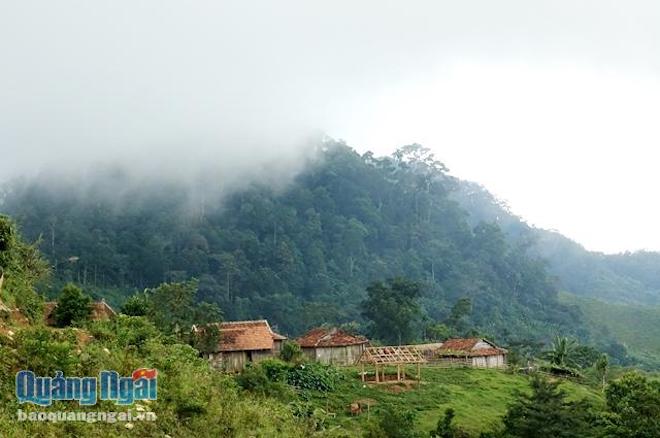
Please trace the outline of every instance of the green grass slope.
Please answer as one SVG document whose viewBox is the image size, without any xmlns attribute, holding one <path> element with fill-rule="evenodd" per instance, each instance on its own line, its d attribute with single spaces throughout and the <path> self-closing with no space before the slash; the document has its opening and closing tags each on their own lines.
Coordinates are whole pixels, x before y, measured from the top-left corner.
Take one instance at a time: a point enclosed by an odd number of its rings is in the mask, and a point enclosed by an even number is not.
<svg viewBox="0 0 660 438">
<path fill-rule="evenodd" d="M 578 305 L 587 319 L 587 323 L 594 334 L 605 333 L 610 334 L 627 347 L 631 353 L 646 364 L 655 368 L 660 368 L 660 306 L 616 304 L 606 303 L 598 300 L 578 297 L 564 292 L 560 297 L 563 302 Z"/>
<path fill-rule="evenodd" d="M 490 430 L 498 425 L 508 406 L 514 399 L 517 391 L 529 392 L 528 378 L 523 375 L 510 374 L 500 370 L 426 367 L 422 369 L 422 384 L 407 386 L 390 384 L 386 385 L 363 385 L 356 370 L 336 391 L 310 400 L 317 406 L 331 413 L 329 421 L 330 427 L 340 427 L 351 436 L 359 436 L 371 416 L 365 412 L 358 416 L 350 415 L 349 407 L 352 402 L 362 399 L 373 399 L 378 403 L 369 411 L 373 415 L 379 408 L 387 406 L 396 409 L 406 409 L 416 411 L 416 428 L 425 434 L 434 428 L 446 409 L 450 407 L 456 411 L 455 423 L 471 434 L 477 436 L 481 432 Z M 588 398 L 597 406 L 603 406 L 603 400 L 599 391 L 571 382 L 567 381 L 561 385 L 572 399 Z M 415 371 L 411 368 L 407 371 L 413 376 Z"/>
</svg>

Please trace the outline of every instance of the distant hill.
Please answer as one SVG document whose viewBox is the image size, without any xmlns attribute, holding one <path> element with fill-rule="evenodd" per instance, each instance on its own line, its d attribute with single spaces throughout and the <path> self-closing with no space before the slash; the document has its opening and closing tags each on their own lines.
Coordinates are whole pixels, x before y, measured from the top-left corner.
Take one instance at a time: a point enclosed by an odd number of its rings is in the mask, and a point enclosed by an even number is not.
<svg viewBox="0 0 660 438">
<path fill-rule="evenodd" d="M 512 244 L 520 244 L 529 247 L 531 252 L 546 260 L 549 272 L 557 278 L 560 288 L 579 296 L 596 298 L 610 303 L 648 304 L 660 304 L 660 253 L 644 251 L 611 255 L 588 251 L 579 244 L 556 232 L 531 227 L 521 218 L 511 213 L 508 208 L 485 189 L 474 183 L 459 181 L 457 190 L 451 194 L 470 214 L 470 223 L 476 223 L 480 221 L 495 222 L 504 230 Z"/>
<path fill-rule="evenodd" d="M 606 303 L 595 299 L 577 297 L 569 294 L 561 294 L 561 300 L 566 303 L 578 305 L 581 309 L 592 332 L 605 337 L 613 336 L 617 339 L 636 357 L 649 367 L 656 369 L 660 368 L 660 306 L 617 304 Z"/>
<path fill-rule="evenodd" d="M 422 338 L 425 324 L 447 320 L 452 306 L 461 298 L 471 299 L 471 311 L 462 325 L 504 342 L 544 343 L 557 333 L 589 338 L 577 308 L 558 301 L 558 288 L 537 255 L 506 234 L 516 231 L 501 220 L 499 225 L 477 221 L 449 195 L 462 187 L 427 150 L 418 145 L 405 146 L 389 157 L 376 157 L 369 153 L 361 155 L 342 143 L 327 143 L 319 152 L 318 159 L 283 190 L 256 184 L 218 200 L 203 192 L 193 195 L 167 178 L 152 184 L 125 185 L 117 172 L 95 172 L 88 180 L 51 182 L 41 179 L 14 182 L 6 187 L 0 209 L 16 218 L 29 239 L 43 238 L 41 248 L 53 265 L 55 285 L 73 280 L 91 292 L 105 296 L 109 289 L 116 298 L 165 281 L 198 278 L 200 299 L 219 303 L 227 319 L 266 318 L 291 335 L 323 322 L 336 323 L 356 321 L 363 324 L 359 306 L 369 282 L 400 275 L 420 282 L 424 288 L 422 317 L 418 322 L 417 335 Z M 485 202 L 480 207 L 498 210 Z"/>
</svg>

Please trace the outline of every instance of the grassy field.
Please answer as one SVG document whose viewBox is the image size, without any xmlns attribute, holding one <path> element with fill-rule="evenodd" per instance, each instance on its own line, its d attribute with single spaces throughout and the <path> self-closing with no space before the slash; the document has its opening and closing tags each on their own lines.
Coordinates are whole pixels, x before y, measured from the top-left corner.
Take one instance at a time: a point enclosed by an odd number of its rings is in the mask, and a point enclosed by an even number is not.
<svg viewBox="0 0 660 438">
<path fill-rule="evenodd" d="M 612 335 L 620 342 L 627 346 L 630 352 L 650 366 L 660 368 L 660 307 L 617 304 L 612 304 L 593 299 L 587 299 L 568 294 L 561 294 L 561 298 L 564 302 L 578 305 L 585 315 L 592 332 L 597 334 L 605 331 Z"/>
<path fill-rule="evenodd" d="M 451 407 L 456 411 L 455 423 L 472 434 L 478 435 L 482 431 L 489 430 L 499 422 L 510 402 L 514 399 L 516 391 L 528 391 L 528 381 L 526 376 L 509 374 L 504 371 L 456 368 L 448 369 L 429 367 L 422 370 L 422 383 L 418 385 L 363 385 L 356 370 L 351 370 L 350 375 L 337 391 L 327 394 L 327 398 L 318 397 L 312 400 L 314 404 L 336 415 L 329 420 L 331 425 L 339 425 L 348 431 L 357 435 L 370 415 L 364 413 L 358 416 L 352 416 L 349 411 L 350 403 L 360 399 L 374 399 L 377 404 L 372 408 L 372 412 L 377 411 L 379 407 L 388 406 L 416 411 L 416 425 L 419 430 L 426 433 L 435 428 L 438 419 L 442 417 L 446 408 Z M 570 382 L 566 382 L 561 385 L 569 394 L 572 399 L 588 398 L 599 406 L 604 402 L 599 392 L 590 388 Z M 414 374 L 412 367 L 409 374 Z"/>
</svg>

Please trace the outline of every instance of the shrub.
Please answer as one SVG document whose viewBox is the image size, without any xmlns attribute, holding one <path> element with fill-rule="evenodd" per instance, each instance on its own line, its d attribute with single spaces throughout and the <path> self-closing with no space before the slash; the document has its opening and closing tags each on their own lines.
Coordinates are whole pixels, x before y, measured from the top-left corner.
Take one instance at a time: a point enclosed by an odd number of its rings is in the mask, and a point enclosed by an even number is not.
<svg viewBox="0 0 660 438">
<path fill-rule="evenodd" d="M 147 316 L 149 309 L 149 303 L 146 294 L 142 293 L 138 293 L 133 295 L 126 300 L 121 308 L 121 313 L 131 316 Z"/>
<path fill-rule="evenodd" d="M 270 381 L 277 382 L 287 382 L 288 373 L 291 371 L 292 367 L 291 365 L 276 359 L 268 359 L 260 362 L 259 366 L 263 369 L 267 377 Z"/>
<path fill-rule="evenodd" d="M 313 434 L 315 432 L 325 430 L 330 416 L 326 410 L 319 408 L 308 402 L 301 401 L 297 401 L 289 404 L 289 405 L 294 417 L 301 421 L 305 424 L 309 434 Z"/>
<path fill-rule="evenodd" d="M 378 418 L 377 422 L 371 424 L 365 435 L 368 438 L 417 438 L 422 435 L 415 431 L 414 425 L 415 413 L 412 411 L 387 408 L 382 410 Z"/>
<path fill-rule="evenodd" d="M 301 348 L 298 344 L 294 342 L 287 341 L 283 343 L 282 348 L 279 355 L 281 359 L 287 362 L 294 362 L 299 360 L 302 356 L 302 352 Z"/>
<path fill-rule="evenodd" d="M 59 327 L 63 327 L 71 325 L 79 325 L 88 320 L 91 313 L 91 298 L 85 294 L 80 288 L 72 284 L 67 284 L 62 291 L 57 306 L 54 311 L 54 317 L 56 322 Z"/>
<path fill-rule="evenodd" d="M 517 398 L 509 407 L 503 419 L 504 429 L 504 435 L 514 437 L 529 437 L 548 438 L 576 436 L 594 436 L 591 430 L 591 407 L 587 401 L 569 401 L 566 392 L 559 387 L 560 381 L 550 381 L 536 374 L 530 382 L 532 393 L 518 393 Z"/>
<path fill-rule="evenodd" d="M 439 419 L 437 424 L 436 429 L 430 432 L 430 436 L 434 438 L 463 438 L 470 437 L 468 433 L 454 425 L 453 420 L 455 416 L 455 411 L 451 408 L 447 408 L 443 417 Z"/>
<path fill-rule="evenodd" d="M 74 352 L 76 342 L 75 333 L 71 332 L 55 332 L 43 327 L 38 327 L 21 330 L 16 337 L 18 364 L 22 369 L 28 369 L 34 372 L 38 375 L 47 376 L 52 376 L 57 371 L 63 371 L 65 375 L 73 371 L 77 361 L 77 357 Z"/>
<path fill-rule="evenodd" d="M 271 380 L 268 375 L 265 368 L 260 365 L 255 365 L 249 364 L 243 372 L 237 376 L 236 380 L 239 386 L 245 390 L 264 396 L 273 397 L 284 400 L 289 400 L 293 398 L 293 391 L 283 380 Z M 274 366 L 274 361 L 267 367 L 270 373 L 280 374 L 284 369 Z"/>
<path fill-rule="evenodd" d="M 245 390 L 255 392 L 265 392 L 265 389 L 270 382 L 263 368 L 259 366 L 254 366 L 250 364 L 236 377 L 237 384 Z"/>
<path fill-rule="evenodd" d="M 211 352 L 216 351 L 221 336 L 219 328 L 216 324 L 209 324 L 200 328 L 197 332 L 192 335 L 192 344 L 199 352 Z"/>
<path fill-rule="evenodd" d="M 610 436 L 625 437 L 655 437 L 660 436 L 660 387 L 660 381 L 649 379 L 636 372 L 630 372 L 608 385 L 605 392 L 607 404 L 606 418 L 608 423 L 607 428 Z"/>
<path fill-rule="evenodd" d="M 43 300 L 37 293 L 30 289 L 27 289 L 16 295 L 15 300 L 16 305 L 27 318 L 30 322 L 34 323 L 41 320 L 43 317 Z"/>
<path fill-rule="evenodd" d="M 343 377 L 334 367 L 328 365 L 324 365 L 316 363 L 308 363 L 295 366 L 288 373 L 287 382 L 291 385 L 304 390 L 315 390 L 327 392 L 334 391 L 338 383 Z"/>
</svg>

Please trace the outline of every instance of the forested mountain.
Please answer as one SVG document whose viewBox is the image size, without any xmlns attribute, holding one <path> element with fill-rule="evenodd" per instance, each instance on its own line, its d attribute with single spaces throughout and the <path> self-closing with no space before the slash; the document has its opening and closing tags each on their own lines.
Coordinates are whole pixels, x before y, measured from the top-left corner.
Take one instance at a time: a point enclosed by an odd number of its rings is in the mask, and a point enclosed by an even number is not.
<svg viewBox="0 0 660 438">
<path fill-rule="evenodd" d="M 546 260 L 549 272 L 558 279 L 560 287 L 576 295 L 595 298 L 614 303 L 647 304 L 660 304 L 660 253 L 644 251 L 611 255 L 588 251 L 577 243 L 556 232 L 530 227 L 520 218 L 511 213 L 509 209 L 476 183 L 460 182 L 452 195 L 470 214 L 470 222 L 475 223 L 482 221 L 495 222 L 503 229 L 511 243 L 520 242 L 530 245 L 530 251 Z"/>
<path fill-rule="evenodd" d="M 41 180 L 16 181 L 6 187 L 0 209 L 16 218 L 28 238 L 42 238 L 41 248 L 53 265 L 57 281 L 76 281 L 92 292 L 121 301 L 121 296 L 165 281 L 198 278 L 200 299 L 218 303 L 227 319 L 266 317 L 288 334 L 295 334 L 320 323 L 361 322 L 359 306 L 368 282 L 400 275 L 423 283 L 423 316 L 418 328 L 421 338 L 424 324 L 448 319 L 451 307 L 461 298 L 471 298 L 472 308 L 466 325 L 505 341 L 543 341 L 558 332 L 589 337 L 576 308 L 558 302 L 556 284 L 525 239 L 506 238 L 519 225 L 493 222 L 487 213 L 483 222 L 475 219 L 454 198 L 461 195 L 461 182 L 447 175 L 445 167 L 420 145 L 405 146 L 390 157 L 378 158 L 369 153 L 362 156 L 344 144 L 327 143 L 315 162 L 282 191 L 256 184 L 216 201 L 200 195 L 192 200 L 189 192 L 175 183 L 125 186 L 117 173 L 100 173 L 85 183 L 59 181 L 57 189 Z M 121 196 L 109 196 L 115 190 L 121 189 Z"/>
</svg>

